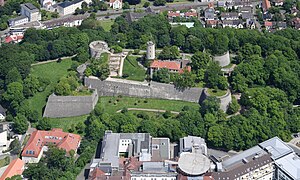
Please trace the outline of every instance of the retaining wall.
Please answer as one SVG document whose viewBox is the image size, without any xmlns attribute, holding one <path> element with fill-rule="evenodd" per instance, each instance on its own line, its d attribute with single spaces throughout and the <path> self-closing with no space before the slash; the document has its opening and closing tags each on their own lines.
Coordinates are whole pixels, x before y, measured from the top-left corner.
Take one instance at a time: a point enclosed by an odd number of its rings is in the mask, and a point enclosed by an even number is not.
<svg viewBox="0 0 300 180">
<path fill-rule="evenodd" d="M 224 67 L 230 64 L 230 58 L 229 51 L 227 51 L 227 53 L 221 56 L 214 56 L 213 60 L 217 62 L 222 67 Z"/>
</svg>

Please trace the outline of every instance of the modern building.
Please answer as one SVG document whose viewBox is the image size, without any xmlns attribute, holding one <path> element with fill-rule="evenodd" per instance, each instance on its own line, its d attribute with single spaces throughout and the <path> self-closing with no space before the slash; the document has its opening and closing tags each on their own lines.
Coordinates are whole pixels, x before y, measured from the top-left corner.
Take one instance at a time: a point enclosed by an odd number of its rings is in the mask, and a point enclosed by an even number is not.
<svg viewBox="0 0 300 180">
<path fill-rule="evenodd" d="M 21 15 L 24 16 L 28 17 L 28 21 L 31 22 L 36 21 L 40 21 L 41 19 L 41 14 L 38 8 L 36 8 L 33 4 L 29 3 L 24 3 L 26 4 L 21 4 Z"/>
<path fill-rule="evenodd" d="M 202 152 L 202 154 L 207 155 L 207 146 L 204 139 L 200 137 L 194 136 L 189 136 L 181 138 L 180 137 L 179 144 L 179 154 L 181 154 L 183 152 L 191 152 L 193 147 L 193 145 L 198 145 L 200 149 Z"/>
<path fill-rule="evenodd" d="M 8 133 L 7 129 L 5 129 L 1 128 L 0 131 L 0 152 L 6 151 L 9 147 L 8 134 Z"/>
<path fill-rule="evenodd" d="M 110 0 L 110 3 L 109 4 L 111 8 L 116 9 L 122 9 L 122 0 Z"/>
<path fill-rule="evenodd" d="M 168 180 L 175 180 L 177 175 L 175 170 L 171 171 L 171 166 L 163 161 L 170 159 L 170 142 L 169 138 L 152 138 L 149 133 L 114 133 L 110 131 L 106 131 L 102 143 L 100 157 L 93 159 L 90 168 L 90 175 L 89 179 L 122 179 L 141 180 L 155 178 L 159 179 L 164 178 Z"/>
<path fill-rule="evenodd" d="M 29 21 L 28 17 L 21 15 L 23 16 L 19 16 L 15 18 L 9 19 L 8 23 L 10 27 L 13 26 L 23 25 L 24 24 L 29 22 Z"/>
<path fill-rule="evenodd" d="M 76 9 L 81 9 L 82 3 L 85 1 L 81 0 L 76 0 L 72 1 L 65 1 L 57 4 L 56 10 L 59 14 L 59 15 L 63 16 L 71 14 L 74 14 Z"/>
<path fill-rule="evenodd" d="M 236 180 L 249 179 L 253 180 L 257 179 L 261 180 L 265 179 L 267 180 L 271 179 L 278 180 L 296 180 L 300 179 L 300 157 L 295 153 L 291 147 L 290 147 L 280 139 L 278 137 L 274 137 L 259 144 L 251 148 L 220 162 L 214 158 L 211 159 L 214 161 L 215 166 L 215 170 L 211 172 L 206 174 L 204 178 L 206 180 L 219 180 L 232 179 Z"/>
<path fill-rule="evenodd" d="M 0 180 L 5 180 L 6 178 L 10 178 L 16 175 L 22 175 L 23 172 L 25 168 L 24 165 L 26 164 L 20 159 L 18 158 L 12 161 L 11 162 L 4 172 L 0 178 Z"/>
<path fill-rule="evenodd" d="M 69 133 L 63 132 L 62 129 L 52 129 L 51 131 L 47 131 L 35 130 L 31 135 L 21 155 L 22 156 L 22 160 L 26 163 L 38 163 L 43 154 L 43 151 L 47 151 L 48 147 L 47 146 L 51 144 L 59 148 L 66 150 L 66 153 L 69 154 L 71 150 L 75 152 L 73 153 L 76 153 L 81 141 L 81 139 L 80 135 Z"/>
<path fill-rule="evenodd" d="M 155 45 L 152 41 L 148 41 L 150 42 L 147 42 L 147 48 L 146 57 L 148 60 L 152 60 L 155 59 Z"/>
<path fill-rule="evenodd" d="M 225 20 L 223 21 L 222 22 L 222 27 L 225 28 L 227 27 L 232 28 L 240 29 L 244 28 L 243 22 L 244 23 L 242 20 Z"/>
</svg>

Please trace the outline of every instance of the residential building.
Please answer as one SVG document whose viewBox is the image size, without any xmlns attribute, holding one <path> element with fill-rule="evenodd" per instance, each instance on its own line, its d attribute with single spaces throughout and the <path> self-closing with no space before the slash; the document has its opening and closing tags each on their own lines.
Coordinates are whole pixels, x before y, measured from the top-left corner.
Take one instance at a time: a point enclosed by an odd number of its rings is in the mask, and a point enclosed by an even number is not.
<svg viewBox="0 0 300 180">
<path fill-rule="evenodd" d="M 205 27 L 210 28 L 214 28 L 218 26 L 218 20 L 207 20 L 206 23 Z"/>
<path fill-rule="evenodd" d="M 40 0 L 40 2 L 41 6 L 47 9 L 48 10 L 50 10 L 50 7 L 54 5 L 55 4 L 57 3 L 53 0 Z"/>
<path fill-rule="evenodd" d="M 264 13 L 266 13 L 271 6 L 270 1 L 268 0 L 262 0 L 262 8 Z"/>
<path fill-rule="evenodd" d="M 272 3 L 276 6 L 282 6 L 284 2 L 284 0 L 271 0 Z"/>
<path fill-rule="evenodd" d="M 33 4 L 29 3 L 24 3 L 26 4 L 21 4 L 21 15 L 24 16 L 28 17 L 28 21 L 31 22 L 36 21 L 40 21 L 41 19 L 41 13 L 40 13 L 38 8 L 36 8 Z"/>
<path fill-rule="evenodd" d="M 71 14 L 74 14 L 76 9 L 81 9 L 81 6 L 84 1 L 82 0 L 76 0 L 72 1 L 65 1 L 57 4 L 57 6 L 55 10 L 56 11 L 60 14 L 59 15 L 63 16 Z"/>
<path fill-rule="evenodd" d="M 186 65 L 185 61 L 167 61 L 155 60 L 151 63 L 150 68 L 150 75 L 152 78 L 153 73 L 158 70 L 165 68 L 169 70 L 169 72 L 174 73 L 183 73 L 184 70 L 191 71 L 191 67 Z"/>
<path fill-rule="evenodd" d="M 5 43 L 18 43 L 22 41 L 24 37 L 24 35 L 16 35 L 12 34 L 5 37 Z"/>
<path fill-rule="evenodd" d="M 272 21 L 273 22 L 267 21 L 266 22 L 265 20 L 264 25 L 267 31 L 268 30 L 274 30 L 278 29 L 279 30 L 286 29 L 287 27 L 287 26 L 286 22 L 281 22 L 283 21 L 278 22 Z"/>
<path fill-rule="evenodd" d="M 244 28 L 243 21 L 241 20 L 225 20 L 222 22 L 222 26 L 223 28 L 227 27 L 239 29 Z"/>
<path fill-rule="evenodd" d="M 128 22 L 131 23 L 140 19 L 146 16 L 146 15 L 153 14 L 151 13 L 146 12 L 142 13 L 133 12 L 129 12 L 125 15 L 127 16 L 125 17 Z"/>
<path fill-rule="evenodd" d="M 50 144 L 62 149 L 66 150 L 67 154 L 69 154 L 71 150 L 72 151 L 77 152 L 77 148 L 79 147 L 81 139 L 80 135 L 69 133 L 63 132 L 62 129 L 52 129 L 51 131 L 47 131 L 35 130 L 31 135 L 21 155 L 22 156 L 22 160 L 26 163 L 38 163 L 43 154 L 43 151 L 45 151 L 49 148 L 47 146 Z"/>
<path fill-rule="evenodd" d="M 122 9 L 122 0 L 110 0 L 110 3 L 109 4 L 111 8 L 116 9 Z"/>
<path fill-rule="evenodd" d="M 1 121 L 5 120 L 6 116 L 6 111 L 0 104 L 0 121 Z"/>
<path fill-rule="evenodd" d="M 255 23 L 255 19 L 246 19 L 246 27 L 249 29 L 255 29 L 256 27 Z"/>
<path fill-rule="evenodd" d="M 22 25 L 29 22 L 29 21 L 28 17 L 21 15 L 23 16 L 19 16 L 15 18 L 9 19 L 8 23 L 10 27 L 13 26 L 17 26 Z"/>
<path fill-rule="evenodd" d="M 87 18 L 89 16 L 87 15 L 76 15 L 72 16 L 64 17 L 54 19 L 52 20 L 42 22 L 44 30 L 45 29 L 51 29 L 63 26 L 66 27 L 71 27 L 80 26 L 83 20 Z"/>
<path fill-rule="evenodd" d="M 215 11 L 213 7 L 209 7 L 211 8 L 206 8 L 204 12 L 205 20 L 214 20 L 215 16 Z"/>
<path fill-rule="evenodd" d="M 3 6 L 5 2 L 4 0 L 0 0 L 0 6 Z"/>
<path fill-rule="evenodd" d="M 181 13 L 180 11 L 174 11 L 176 12 L 172 11 L 168 11 L 168 14 L 167 15 L 169 19 L 172 19 L 178 17 L 183 18 L 187 18 L 198 17 L 198 12 L 197 14 L 196 10 L 192 9 L 190 11 Z"/>
<path fill-rule="evenodd" d="M 239 17 L 238 13 L 234 12 L 222 12 L 221 15 L 221 20 L 235 20 L 239 19 Z"/>
<path fill-rule="evenodd" d="M 6 151 L 9 147 L 8 134 L 8 133 L 7 129 L 3 129 L 3 127 L 0 131 L 0 152 Z"/>
<path fill-rule="evenodd" d="M 240 7 L 239 10 L 240 13 L 252 13 L 253 11 L 251 6 L 242 6 L 244 7 Z"/>
<path fill-rule="evenodd" d="M 24 162 L 20 159 L 18 158 L 10 162 L 9 166 L 6 169 L 0 178 L 0 180 L 5 180 L 7 178 L 14 177 L 12 176 L 18 175 L 22 175 L 23 172 L 25 168 L 24 167 Z"/>
<path fill-rule="evenodd" d="M 202 154 L 207 155 L 207 147 L 204 139 L 200 137 L 194 136 L 188 136 L 186 137 L 180 138 L 179 143 L 179 154 L 181 154 L 183 152 L 191 152 L 194 144 L 198 145 L 200 149 Z"/>
<path fill-rule="evenodd" d="M 241 12 L 242 19 L 246 19 L 244 20 L 250 19 L 254 19 L 254 15 L 250 12 L 243 12 L 242 14 Z"/>
<path fill-rule="evenodd" d="M 300 18 L 296 18 L 292 19 L 292 26 L 296 29 L 300 30 Z"/>
<path fill-rule="evenodd" d="M 258 144 L 251 148 L 229 158 L 221 162 L 215 159 L 212 159 L 216 166 L 215 170 L 211 172 L 206 174 L 204 178 L 206 180 L 212 180 L 233 179 L 235 180 L 250 179 L 252 180 L 257 179 L 261 180 L 266 179 L 276 179 L 295 180 L 300 179 L 300 157 L 294 152 L 292 148 L 277 137 L 275 137 Z"/>
</svg>

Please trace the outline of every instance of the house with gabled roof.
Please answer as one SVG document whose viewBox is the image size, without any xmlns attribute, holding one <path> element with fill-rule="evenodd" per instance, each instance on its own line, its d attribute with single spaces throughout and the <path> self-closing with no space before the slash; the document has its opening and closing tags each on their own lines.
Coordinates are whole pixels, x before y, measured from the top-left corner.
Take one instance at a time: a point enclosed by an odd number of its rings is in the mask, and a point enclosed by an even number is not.
<svg viewBox="0 0 300 180">
<path fill-rule="evenodd" d="M 0 180 L 5 180 L 7 178 L 14 177 L 12 176 L 18 175 L 22 175 L 23 172 L 25 168 L 24 169 L 24 165 L 25 163 L 20 159 L 18 158 L 12 161 L 11 162 L 4 172 L 0 178 Z"/>
<path fill-rule="evenodd" d="M 112 7 L 114 9 L 122 9 L 122 0 L 110 0 L 110 4 L 109 2 L 110 7 Z"/>
<path fill-rule="evenodd" d="M 22 156 L 22 160 L 26 163 L 38 163 L 42 156 L 44 151 L 48 150 L 48 145 L 53 145 L 57 147 L 57 148 L 64 149 L 68 155 L 72 150 L 76 153 L 81 141 L 81 139 L 80 135 L 69 133 L 63 132 L 62 129 L 56 129 L 56 128 L 49 131 L 36 130 L 31 134 L 30 138 L 25 146 L 21 155 Z"/>
</svg>

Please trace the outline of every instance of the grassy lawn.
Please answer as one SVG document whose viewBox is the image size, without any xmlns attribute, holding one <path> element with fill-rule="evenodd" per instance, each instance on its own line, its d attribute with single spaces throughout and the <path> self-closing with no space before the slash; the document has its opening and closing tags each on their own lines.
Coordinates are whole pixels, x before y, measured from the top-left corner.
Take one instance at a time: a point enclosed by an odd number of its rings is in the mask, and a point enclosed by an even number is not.
<svg viewBox="0 0 300 180">
<path fill-rule="evenodd" d="M 78 122 L 83 122 L 87 119 L 88 115 L 84 115 L 82 116 L 73 117 L 61 118 L 49 118 L 49 121 L 53 128 L 61 128 L 64 130 L 62 131 L 68 132 L 69 128 L 74 124 L 76 126 Z"/>
<path fill-rule="evenodd" d="M 55 62 L 33 66 L 31 69 L 31 74 L 32 74 L 38 77 L 47 77 L 52 82 L 46 87 L 45 91 L 36 93 L 34 96 L 28 99 L 29 105 L 31 109 L 37 110 L 41 115 L 42 113 L 43 108 L 46 104 L 46 100 L 49 95 L 53 92 L 53 89 L 56 84 L 60 78 L 67 75 L 68 71 L 68 70 L 71 66 L 72 62 L 71 59 L 66 59 L 59 63 Z"/>
<path fill-rule="evenodd" d="M 226 94 L 227 90 L 213 89 L 208 89 L 208 93 L 212 96 L 222 96 Z"/>
<path fill-rule="evenodd" d="M 108 32 L 109 31 L 111 30 L 111 26 L 113 25 L 114 21 L 112 20 L 103 20 L 99 21 L 100 26 L 103 27 L 104 30 Z"/>
<path fill-rule="evenodd" d="M 6 166 L 10 163 L 10 159 L 9 156 L 4 157 L 6 158 L 0 159 L 0 167 L 2 167 Z"/>
<path fill-rule="evenodd" d="M 98 102 L 102 104 L 101 105 L 107 113 L 112 114 L 121 109 L 125 107 L 126 108 L 139 108 L 158 109 L 174 111 L 181 111 L 184 106 L 189 105 L 187 106 L 199 107 L 199 104 L 190 102 L 179 101 L 173 100 L 153 99 L 136 98 L 132 97 L 100 97 Z"/>
<path fill-rule="evenodd" d="M 137 59 L 138 58 L 133 56 L 129 56 L 124 60 L 123 75 L 127 75 L 129 76 L 125 79 L 131 80 L 142 81 L 144 81 L 146 72 L 145 69 L 144 69 L 138 65 Z"/>
</svg>

